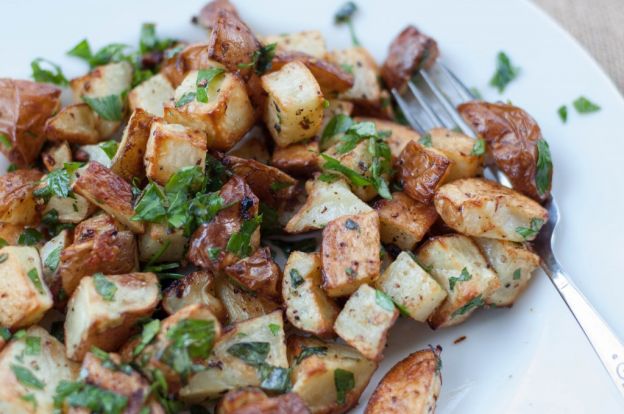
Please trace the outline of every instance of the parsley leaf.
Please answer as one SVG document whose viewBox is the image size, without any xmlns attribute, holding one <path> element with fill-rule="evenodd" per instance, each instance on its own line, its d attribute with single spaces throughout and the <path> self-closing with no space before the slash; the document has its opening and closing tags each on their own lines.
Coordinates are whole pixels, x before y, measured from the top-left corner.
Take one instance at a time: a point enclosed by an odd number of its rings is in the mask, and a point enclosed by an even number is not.
<svg viewBox="0 0 624 414">
<path fill-rule="evenodd" d="M 242 258 L 249 256 L 251 252 L 251 238 L 255 230 L 262 223 L 262 215 L 258 215 L 252 219 L 244 221 L 238 232 L 232 234 L 225 248 L 230 252 Z"/>
<path fill-rule="evenodd" d="M 278 336 L 280 329 L 281 331 L 281 326 L 277 324 L 271 323 L 268 326 L 268 327 L 271 332 L 273 336 Z"/>
<path fill-rule="evenodd" d="M 11 141 L 8 137 L 7 135 L 0 133 L 0 144 L 1 144 L 8 149 L 10 149 L 14 146 L 13 145 Z"/>
<path fill-rule="evenodd" d="M 538 160 L 537 161 L 535 179 L 537 191 L 541 195 L 545 194 L 550 188 L 551 184 L 552 168 L 553 168 L 551 155 L 548 143 L 541 138 L 537 143 Z"/>
<path fill-rule="evenodd" d="M 227 350 L 229 354 L 244 361 L 246 364 L 255 365 L 264 363 L 270 351 L 270 344 L 267 342 L 242 342 L 231 345 Z"/>
<path fill-rule="evenodd" d="M 484 139 L 480 138 L 481 139 L 477 139 L 471 151 L 471 155 L 477 156 L 481 156 L 485 154 L 486 148 L 486 143 Z"/>
<path fill-rule="evenodd" d="M 109 140 L 99 143 L 98 146 L 107 154 L 108 158 L 112 160 L 116 154 L 119 146 L 118 142 L 113 140 Z"/>
<path fill-rule="evenodd" d="M 123 111 L 123 106 L 122 97 L 119 95 L 107 95 L 109 96 L 97 97 L 82 96 L 82 98 L 96 114 L 102 118 L 102 119 L 110 121 L 119 121 L 122 119 Z"/>
<path fill-rule="evenodd" d="M 157 52 L 161 52 L 171 46 L 175 42 L 171 39 L 159 39 L 156 34 L 156 25 L 153 23 L 143 23 L 141 27 L 139 45 L 139 52 L 143 54 L 156 51 Z"/>
<path fill-rule="evenodd" d="M 581 114 L 591 113 L 599 111 L 601 108 L 600 106 L 594 103 L 585 97 L 583 96 L 578 97 L 573 103 L 573 105 L 577 112 Z"/>
<path fill-rule="evenodd" d="M 17 380 L 21 384 L 29 388 L 41 390 L 45 388 L 45 383 L 37 378 L 28 368 L 14 364 L 11 364 L 11 369 Z"/>
<path fill-rule="evenodd" d="M 325 356 L 329 348 L 324 346 L 316 347 L 309 347 L 303 346 L 301 351 L 296 357 L 294 361 L 296 365 L 300 364 L 303 360 L 311 356 L 316 355 L 320 355 Z"/>
<path fill-rule="evenodd" d="M 50 83 L 61 86 L 65 86 L 68 85 L 68 81 L 64 75 L 60 67 L 52 62 L 48 60 L 41 58 L 37 58 L 31 62 L 31 67 L 32 71 L 31 78 L 37 82 L 44 83 Z M 45 69 L 40 65 L 44 63 L 53 69 Z"/>
<path fill-rule="evenodd" d="M 390 312 L 394 312 L 395 307 L 394 303 L 390 297 L 385 293 L 379 290 L 375 290 L 375 300 L 377 305 L 386 310 Z"/>
<path fill-rule="evenodd" d="M 216 67 L 211 67 L 213 68 L 199 70 L 196 81 L 196 98 L 198 102 L 207 103 L 208 99 L 207 89 L 210 87 L 211 83 L 217 79 L 221 75 L 226 71 L 222 68 Z"/>
<path fill-rule="evenodd" d="M 466 304 L 453 312 L 451 316 L 452 317 L 458 316 L 459 315 L 463 315 L 469 311 L 476 308 L 483 306 L 485 302 L 480 294 L 478 296 L 474 298 Z"/>
<path fill-rule="evenodd" d="M 37 230 L 33 228 L 26 228 L 20 235 L 18 239 L 18 244 L 24 246 L 32 246 L 36 244 L 43 239 L 43 235 Z"/>
<path fill-rule="evenodd" d="M 46 185 L 35 190 L 33 194 L 36 198 L 41 198 L 47 201 L 53 196 L 61 198 L 65 198 L 69 196 L 71 192 L 70 188 L 71 186 L 71 181 L 70 174 L 65 167 L 49 172 L 42 181 Z"/>
<path fill-rule="evenodd" d="M 26 336 L 24 340 L 25 340 L 25 354 L 28 355 L 39 355 L 41 352 L 41 339 L 40 337 L 32 336 Z"/>
<path fill-rule="evenodd" d="M 496 71 L 490 81 L 490 85 L 498 89 L 499 93 L 502 93 L 510 82 L 514 80 L 519 74 L 519 68 L 512 65 L 511 61 L 505 53 L 501 51 L 497 54 L 497 58 Z"/>
<path fill-rule="evenodd" d="M 258 368 L 260 374 L 261 382 L 260 387 L 264 389 L 264 390 L 282 393 L 287 391 L 291 387 L 290 376 L 291 368 L 286 368 L 278 367 L 267 364 L 260 364 Z"/>
<path fill-rule="evenodd" d="M 339 134 L 344 133 L 352 126 L 353 122 L 352 118 L 344 114 L 337 114 L 330 120 L 324 129 L 322 133 L 319 145 L 322 150 L 326 149 L 330 145 L 328 145 L 331 138 Z"/>
<path fill-rule="evenodd" d="M 296 288 L 305 282 L 305 281 L 298 270 L 296 269 L 291 269 L 289 273 L 291 281 L 292 288 Z"/>
<path fill-rule="evenodd" d="M 88 59 L 88 61 L 91 67 L 95 67 L 113 62 L 118 62 L 127 59 L 127 57 L 124 52 L 129 46 L 124 44 L 112 43 L 101 48 L 93 55 Z"/>
<path fill-rule="evenodd" d="M 277 43 L 272 43 L 267 45 L 263 46 L 259 49 L 253 52 L 250 62 L 246 63 L 242 63 L 238 65 L 238 68 L 243 69 L 250 68 L 254 68 L 256 74 L 261 75 L 271 68 L 272 61 L 275 55 Z"/>
<path fill-rule="evenodd" d="M 194 101 L 196 97 L 196 92 L 187 92 L 175 103 L 175 107 L 178 108 L 183 106 L 189 103 Z"/>
<path fill-rule="evenodd" d="M 8 254 L 7 253 L 4 253 L 0 254 L 0 263 L 1 263 L 5 262 L 8 258 Z"/>
<path fill-rule="evenodd" d="M 132 355 L 136 357 L 138 355 L 144 350 L 147 345 L 149 345 L 159 332 L 161 325 L 160 320 L 154 319 L 144 325 L 139 342 L 133 350 Z"/>
<path fill-rule="evenodd" d="M 518 268 L 514 271 L 513 276 L 513 280 L 520 280 L 521 278 L 521 268 Z"/>
<path fill-rule="evenodd" d="M 6 342 L 8 342 L 11 338 L 12 335 L 11 334 L 10 330 L 6 327 L 0 327 L 0 338 Z"/>
<path fill-rule="evenodd" d="M 532 218 L 530 222 L 530 228 L 524 227 L 518 227 L 514 230 L 525 240 L 529 240 L 534 238 L 538 233 L 540 229 L 544 223 L 544 220 L 537 218 Z"/>
<path fill-rule="evenodd" d="M 62 249 L 62 246 L 58 246 L 50 252 L 47 256 L 44 261 L 44 266 L 51 270 L 53 272 L 55 272 L 59 265 L 60 261 L 60 257 Z"/>
<path fill-rule="evenodd" d="M 426 133 L 420 137 L 418 141 L 419 144 L 425 147 L 432 147 L 432 138 L 430 134 L 428 133 Z"/>
<path fill-rule="evenodd" d="M 93 385 L 77 382 L 72 382 L 65 380 L 61 380 L 55 391 L 54 402 L 55 412 L 61 412 L 65 402 L 69 407 L 82 407 L 87 409 L 91 412 L 106 414 L 122 414 L 128 404 L 128 398 L 117 393 L 99 388 Z"/>
<path fill-rule="evenodd" d="M 466 267 L 464 267 L 461 272 L 459 277 L 450 277 L 449 280 L 449 288 L 452 292 L 453 291 L 455 286 L 458 282 L 462 282 L 471 280 L 472 276 L 468 271 Z"/>
<path fill-rule="evenodd" d="M 92 55 L 91 49 L 89 43 L 87 39 L 83 39 L 75 46 L 67 52 L 68 55 L 80 58 L 88 62 L 91 59 Z"/>
<path fill-rule="evenodd" d="M 337 11 L 334 16 L 334 20 L 335 24 L 340 24 L 344 23 L 348 26 L 350 33 L 353 45 L 359 47 L 360 43 L 356 36 L 352 20 L 353 16 L 357 10 L 357 7 L 354 2 L 348 1 L 342 6 Z"/>
<path fill-rule="evenodd" d="M 130 219 L 135 221 L 158 222 L 166 216 L 166 211 L 163 205 L 165 199 L 165 195 L 161 189 L 157 184 L 150 182 L 143 191 L 142 194 L 135 205 L 135 215 Z"/>
<path fill-rule="evenodd" d="M 558 108 L 557 112 L 560 118 L 563 123 L 566 123 L 568 117 L 568 113 L 567 106 L 565 105 L 563 105 Z"/>
<path fill-rule="evenodd" d="M 170 345 L 164 351 L 163 358 L 173 369 L 181 375 L 183 379 L 187 378 L 194 368 L 193 358 L 207 358 L 212 349 L 215 337 L 214 320 L 186 319 L 179 322 L 170 329 L 167 333 L 167 337 L 170 341 Z"/>
<path fill-rule="evenodd" d="M 40 294 L 44 294 L 45 293 L 41 279 L 40 279 L 38 270 L 35 268 L 31 268 L 27 273 L 27 275 L 37 290 Z"/>
<path fill-rule="evenodd" d="M 93 275 L 93 282 L 96 290 L 99 295 L 106 301 L 113 301 L 115 294 L 117 290 L 117 286 L 101 273 L 97 273 Z"/>
<path fill-rule="evenodd" d="M 341 405 L 345 404 L 347 395 L 349 391 L 353 390 L 355 386 L 355 380 L 354 375 L 352 372 L 338 368 L 334 370 L 334 382 L 337 395 L 337 403 Z"/>
<path fill-rule="evenodd" d="M 325 164 L 321 167 L 324 169 L 338 172 L 342 174 L 347 178 L 355 185 L 360 187 L 369 185 L 373 184 L 369 180 L 360 174 L 353 170 L 343 165 L 336 159 L 332 157 L 325 154 L 321 154 L 321 157 L 325 160 Z"/>
</svg>

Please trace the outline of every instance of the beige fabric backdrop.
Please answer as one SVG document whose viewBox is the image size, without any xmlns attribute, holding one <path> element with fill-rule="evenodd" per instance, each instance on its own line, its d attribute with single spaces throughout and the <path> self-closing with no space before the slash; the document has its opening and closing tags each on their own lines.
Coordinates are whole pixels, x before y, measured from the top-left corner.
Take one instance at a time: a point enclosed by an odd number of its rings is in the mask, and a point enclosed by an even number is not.
<svg viewBox="0 0 624 414">
<path fill-rule="evenodd" d="M 589 51 L 616 83 L 620 91 L 624 92 L 624 0 L 533 0 L 558 21 Z"/>
</svg>

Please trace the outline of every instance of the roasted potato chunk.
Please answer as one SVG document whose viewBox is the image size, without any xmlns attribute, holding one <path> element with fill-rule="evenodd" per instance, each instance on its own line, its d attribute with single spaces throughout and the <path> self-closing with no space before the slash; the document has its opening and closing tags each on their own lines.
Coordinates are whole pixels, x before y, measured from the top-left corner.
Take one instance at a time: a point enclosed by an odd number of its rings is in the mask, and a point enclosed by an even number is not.
<svg viewBox="0 0 624 414">
<path fill-rule="evenodd" d="M 71 295 L 82 277 L 99 272 L 106 274 L 121 274 L 133 272 L 138 269 L 137 250 L 134 236 L 130 231 L 126 230 L 107 214 L 100 214 L 82 222 L 75 228 L 73 244 L 65 248 L 61 253 L 59 267 L 59 272 L 62 282 L 62 288 L 67 295 Z"/>
<path fill-rule="evenodd" d="M 182 228 L 178 229 L 172 229 L 166 224 L 152 223 L 148 223 L 145 228 L 145 232 L 139 236 L 138 242 L 139 256 L 139 261 L 156 263 L 161 262 L 172 262 L 181 260 L 184 255 L 186 246 L 188 239 L 184 235 L 184 231 Z M 157 260 L 152 259 L 158 255 Z"/>
<path fill-rule="evenodd" d="M 447 225 L 459 232 L 472 236 L 493 238 L 519 242 L 534 239 L 542 226 L 548 219 L 548 212 L 536 202 L 529 198 L 497 183 L 482 179 L 473 178 L 454 181 L 441 187 L 436 194 L 434 202 L 438 213 Z"/>
<path fill-rule="evenodd" d="M 227 311 L 223 304 L 216 296 L 215 287 L 216 281 L 214 275 L 207 271 L 196 271 L 185 276 L 181 279 L 175 281 L 164 290 L 163 295 L 162 305 L 166 312 L 170 315 L 187 306 L 195 304 L 202 304 L 207 306 L 211 312 L 222 322 L 226 322 L 228 318 Z"/>
<path fill-rule="evenodd" d="M 36 201 L 33 192 L 43 174 L 38 171 L 34 170 L 19 170 L 8 173 L 0 177 L 0 222 L 18 225 L 30 225 L 34 224 L 38 221 L 39 217 L 36 207 Z"/>
<path fill-rule="evenodd" d="M 306 183 L 306 189 L 308 196 L 305 203 L 289 221 L 285 227 L 286 232 L 291 233 L 299 233 L 314 230 L 322 229 L 331 221 L 342 216 L 363 213 L 371 211 L 373 209 L 366 204 L 351 192 L 347 183 L 343 180 L 338 180 L 332 183 L 327 183 L 318 179 Z"/>
<path fill-rule="evenodd" d="M 36 323 L 43 317 L 44 313 L 52 307 L 53 302 L 51 293 L 44 281 L 39 253 L 36 248 L 24 246 L 6 246 L 0 249 L 0 293 L 0 325 L 13 329 L 28 326 Z"/>
<path fill-rule="evenodd" d="M 446 291 L 424 270 L 418 265 L 408 252 L 401 252 L 376 281 L 375 287 L 388 295 L 404 314 L 420 322 L 426 322 L 429 317 L 447 296 Z"/>
<path fill-rule="evenodd" d="M 421 139 L 420 134 L 411 128 L 397 123 L 381 119 L 361 117 L 357 117 L 353 119 L 357 122 L 364 122 L 369 121 L 374 123 L 377 131 L 389 131 L 391 134 L 386 140 L 391 152 L 393 161 L 396 164 L 403 150 L 410 141 L 418 142 Z"/>
<path fill-rule="evenodd" d="M 323 95 L 318 83 L 308 68 L 302 62 L 293 62 L 285 65 L 279 70 L 262 77 L 262 86 L 269 96 L 266 102 L 265 113 L 265 123 L 278 146 L 283 147 L 315 136 L 321 127 L 323 112 Z"/>
<path fill-rule="evenodd" d="M 448 295 L 446 299 L 429 318 L 429 324 L 434 329 L 458 324 L 466 320 L 474 310 L 485 304 L 485 299 L 501 286 L 497 275 L 491 268 L 476 244 L 466 236 L 458 234 L 451 235 L 433 237 L 420 247 L 417 255 L 419 263 L 426 267 L 429 273 L 446 291 Z"/>
<path fill-rule="evenodd" d="M 71 223 L 76 224 L 81 222 L 94 213 L 98 209 L 95 205 L 90 203 L 87 199 L 77 194 L 73 193 L 69 196 L 64 198 L 53 195 L 48 201 L 43 209 L 42 214 L 45 215 L 55 210 L 59 223 Z"/>
<path fill-rule="evenodd" d="M 196 43 L 188 45 L 182 44 L 178 45 L 184 49 L 162 63 L 160 73 L 166 77 L 171 84 L 173 88 L 177 88 L 182 82 L 186 76 L 191 71 L 214 66 L 220 66 L 220 63 L 210 58 L 209 53 L 209 48 L 208 43 Z"/>
<path fill-rule="evenodd" d="M 261 40 L 266 45 L 274 43 L 276 44 L 276 53 L 291 52 L 299 52 L 304 53 L 318 59 L 324 59 L 327 52 L 325 41 L 321 32 L 317 30 L 311 30 L 294 33 L 266 36 Z"/>
<path fill-rule="evenodd" d="M 319 253 L 306 253 L 295 251 L 290 254 L 286 263 L 282 285 L 282 293 L 286 309 L 286 316 L 292 325 L 301 330 L 320 337 L 329 337 L 333 335 L 333 324 L 339 312 L 339 308 L 326 294 L 321 288 L 321 271 L 322 265 Z"/>
<path fill-rule="evenodd" d="M 66 354 L 69 359 L 80 362 L 93 345 L 106 351 L 114 351 L 123 345 L 135 330 L 137 321 L 152 314 L 160 299 L 160 287 L 157 277 L 152 273 L 131 273 L 122 275 L 106 276 L 99 274 L 82 278 L 78 286 L 68 302 L 65 324 L 65 336 Z"/>
<path fill-rule="evenodd" d="M 59 272 L 60 259 L 61 251 L 71 244 L 71 235 L 68 230 L 64 230 L 44 244 L 40 251 L 39 250 L 42 266 L 43 280 L 50 290 L 54 299 L 58 299 L 62 288 L 62 283 Z"/>
<path fill-rule="evenodd" d="M 409 25 L 394 39 L 389 48 L 388 56 L 381 69 L 381 76 L 388 87 L 402 90 L 405 85 L 414 73 L 421 69 L 428 69 L 434 64 L 439 54 L 438 47 L 436 41 L 419 31 L 416 27 Z"/>
<path fill-rule="evenodd" d="M 47 170 L 50 172 L 64 167 L 64 164 L 72 161 L 72 154 L 70 146 L 67 142 L 63 142 L 52 146 L 45 150 L 42 154 L 42 161 Z"/>
<path fill-rule="evenodd" d="M 261 374 L 262 367 L 245 360 L 245 351 L 251 349 L 261 353 L 265 357 L 261 363 L 278 369 L 279 375 L 288 375 L 288 364 L 281 311 L 275 311 L 269 314 L 245 321 L 236 324 L 216 342 L 211 356 L 202 364 L 207 368 L 191 376 L 188 384 L 180 392 L 181 399 L 188 402 L 197 402 L 205 399 L 218 397 L 225 391 L 247 386 L 264 386 L 265 379 Z M 262 347 L 262 353 L 257 347 Z"/>
<path fill-rule="evenodd" d="M 350 297 L 336 319 L 334 329 L 337 335 L 367 358 L 373 360 L 381 360 L 383 350 L 385 346 L 388 332 L 397 319 L 399 313 L 392 301 L 381 292 L 367 285 L 361 285 Z"/>
<path fill-rule="evenodd" d="M 482 253 L 498 275 L 500 283 L 500 287 L 484 299 L 486 303 L 492 305 L 500 307 L 505 306 L 511 306 L 527 286 L 532 276 L 533 271 L 538 268 L 540 264 L 540 257 L 521 244 L 507 241 L 484 238 L 474 238 L 475 242 L 479 245 Z"/>
<path fill-rule="evenodd" d="M 205 167 L 206 151 L 206 137 L 204 133 L 178 124 L 168 124 L 162 121 L 154 121 L 151 126 L 145 154 L 145 169 L 147 177 L 163 185 L 167 183 L 168 179 L 183 167 L 194 166 L 199 166 L 203 171 Z"/>
<path fill-rule="evenodd" d="M 330 297 L 345 296 L 357 290 L 360 285 L 372 282 L 379 276 L 380 268 L 380 260 L 379 253 L 380 249 L 379 218 L 375 211 L 354 215 L 342 216 L 330 222 L 323 231 L 323 237 L 321 250 L 323 279 L 323 288 Z"/>
<path fill-rule="evenodd" d="M 446 179 L 450 171 L 451 164 L 451 160 L 445 156 L 442 152 L 432 148 L 427 148 L 413 141 L 409 141 L 401 153 L 397 162 L 398 176 L 403 185 L 405 193 L 414 199 L 425 204 L 429 204 L 433 198 L 437 189 Z"/>
<path fill-rule="evenodd" d="M 271 250 L 267 247 L 263 247 L 258 249 L 255 253 L 232 264 L 225 268 L 225 273 L 246 288 L 259 294 L 267 296 L 271 298 L 279 298 L 280 294 L 278 289 L 281 284 L 281 270 L 271 257 Z"/>
<path fill-rule="evenodd" d="M 361 394 L 366 387 L 373 373 L 377 367 L 377 363 L 367 359 L 354 349 L 348 346 L 321 341 L 316 339 L 293 336 L 288 339 L 288 353 L 292 368 L 293 392 L 297 393 L 304 401 L 312 413 L 331 414 L 337 414 L 344 413 L 356 405 Z"/>
<path fill-rule="evenodd" d="M 473 151 L 478 142 L 460 132 L 450 130 L 442 128 L 434 128 L 428 132 L 431 139 L 432 147 L 442 152 L 451 162 L 450 170 L 445 182 L 449 182 L 464 178 L 469 178 L 482 175 L 483 169 L 483 156 L 475 154 Z"/>
<path fill-rule="evenodd" d="M 79 145 L 94 144 L 100 141 L 100 132 L 98 128 L 100 124 L 100 120 L 90 107 L 85 103 L 76 103 L 63 108 L 55 115 L 48 119 L 45 125 L 45 133 L 48 138 L 52 140 L 61 142 L 66 141 L 70 143 Z"/>
<path fill-rule="evenodd" d="M 261 125 L 256 125 L 231 149 L 226 154 L 240 158 L 255 160 L 264 164 L 268 164 L 271 157 L 267 144 L 268 138 L 268 133 Z"/>
<path fill-rule="evenodd" d="M 30 165 L 36 160 L 45 141 L 44 126 L 46 120 L 60 108 L 60 98 L 61 90 L 49 84 L 40 83 L 24 80 L 5 79 L 0 79 L 0 134 L 7 138 L 7 142 L 0 143 L 0 151 L 6 155 L 10 162 L 23 167 Z"/>
<path fill-rule="evenodd" d="M 302 399 L 295 393 L 289 393 L 272 397 L 268 397 L 262 390 L 255 388 L 244 388 L 244 389 L 229 391 L 220 401 L 216 413 L 219 414 L 310 414 L 309 410 Z"/>
<path fill-rule="evenodd" d="M 138 108 L 132 114 L 125 129 L 117 151 L 112 161 L 111 170 L 115 173 L 130 183 L 134 178 L 143 179 L 145 176 L 144 158 L 152 124 L 156 118 L 151 115 L 142 109 Z"/>
<path fill-rule="evenodd" d="M 230 323 L 236 323 L 269 314 L 279 308 L 279 304 L 268 298 L 257 295 L 242 288 L 238 285 L 236 285 L 226 278 L 220 278 L 216 280 L 215 289 L 216 295 L 225 308 Z"/>
<path fill-rule="evenodd" d="M 384 377 L 378 385 L 370 399 L 366 408 L 365 414 L 401 414 L 405 413 L 416 414 L 429 414 L 435 412 L 436 401 L 440 393 L 442 380 L 440 370 L 441 366 L 440 355 L 441 348 L 433 349 L 433 348 L 413 353 L 396 364 Z"/>
<path fill-rule="evenodd" d="M 372 55 L 364 47 L 355 47 L 332 52 L 330 56 L 330 61 L 353 75 L 353 86 L 348 90 L 338 95 L 339 99 L 344 99 L 359 102 L 375 104 L 379 102 L 381 90 L 378 79 L 378 67 Z"/>
<path fill-rule="evenodd" d="M 135 111 L 137 109 L 141 109 L 154 116 L 161 117 L 164 115 L 164 105 L 173 99 L 175 90 L 168 79 L 163 74 L 157 74 L 137 86 L 130 91 L 128 95 L 129 106 L 131 111 Z"/>
<path fill-rule="evenodd" d="M 319 171 L 319 143 L 311 140 L 307 142 L 294 144 L 286 147 L 276 147 L 272 155 L 271 164 L 289 174 L 297 176 L 310 176 L 315 172 Z"/>
<path fill-rule="evenodd" d="M 16 225 L 5 223 L 0 222 L 0 238 L 8 245 L 17 245 L 20 235 L 24 229 L 24 227 L 20 225 Z M 4 243 L 0 241 L 0 243 Z"/>
<path fill-rule="evenodd" d="M 381 241 L 386 244 L 393 244 L 404 250 L 412 250 L 416 244 L 422 239 L 429 229 L 437 220 L 438 216 L 434 206 L 428 205 L 414 200 L 402 192 L 394 192 L 391 200 L 379 200 L 374 206 L 379 215 L 380 223 L 380 231 Z"/>
<path fill-rule="evenodd" d="M 80 365 L 66 359 L 63 344 L 41 327 L 33 326 L 26 331 L 24 336 L 20 338 L 14 338 L 0 354 L 0 378 L 2 378 L 2 387 L 0 387 L 0 413 L 22 413 L 45 414 L 53 412 L 55 395 L 57 386 L 63 381 L 74 381 L 78 377 Z M 34 386 L 27 386 L 17 376 L 18 371 L 24 375 L 30 374 L 33 378 Z M 37 352 L 33 352 L 26 344 L 35 343 L 39 345 Z"/>
<path fill-rule="evenodd" d="M 165 107 L 165 120 L 170 123 L 176 123 L 205 132 L 208 138 L 207 144 L 208 148 L 224 151 L 234 146 L 252 126 L 255 120 L 255 114 L 242 80 L 230 73 L 217 74 L 206 86 L 207 103 L 201 102 L 196 99 L 189 101 L 184 97 L 196 92 L 198 79 L 203 72 L 199 71 L 191 71 L 175 91 L 175 105 L 170 104 Z M 219 68 L 216 66 L 209 69 Z"/>
<path fill-rule="evenodd" d="M 522 109 L 509 104 L 499 103 L 489 103 L 481 101 L 473 101 L 458 105 L 458 111 L 475 132 L 487 142 L 488 153 L 492 155 L 498 167 L 510 180 L 514 189 L 538 201 L 546 201 L 550 195 L 553 170 L 548 145 L 542 136 L 540 128 L 534 119 Z"/>
<path fill-rule="evenodd" d="M 87 165 L 76 172 L 77 179 L 72 186 L 72 190 L 85 198 L 90 202 L 96 205 L 122 223 L 135 233 L 141 233 L 145 230 L 142 222 L 131 220 L 134 215 L 133 198 L 131 185 L 107 168 L 96 162 L 89 162 Z"/>
</svg>

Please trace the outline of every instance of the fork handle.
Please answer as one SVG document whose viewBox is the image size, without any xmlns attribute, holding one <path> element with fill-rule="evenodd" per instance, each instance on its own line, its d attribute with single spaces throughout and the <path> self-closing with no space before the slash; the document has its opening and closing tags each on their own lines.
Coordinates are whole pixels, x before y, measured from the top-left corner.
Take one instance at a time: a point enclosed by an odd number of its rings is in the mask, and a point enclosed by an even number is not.
<svg viewBox="0 0 624 414">
<path fill-rule="evenodd" d="M 624 398 L 624 346 L 602 318 L 585 297 L 572 282 L 557 262 L 552 263 L 543 263 L 542 267 L 548 275 L 577 321 L 620 393 Z"/>
</svg>

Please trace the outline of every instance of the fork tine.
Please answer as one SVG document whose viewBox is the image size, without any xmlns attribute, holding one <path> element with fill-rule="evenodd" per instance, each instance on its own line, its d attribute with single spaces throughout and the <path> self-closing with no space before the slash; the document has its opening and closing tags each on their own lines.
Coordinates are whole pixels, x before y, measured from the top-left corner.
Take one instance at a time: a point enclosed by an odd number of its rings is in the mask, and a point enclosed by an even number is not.
<svg viewBox="0 0 624 414">
<path fill-rule="evenodd" d="M 468 101 L 476 99 L 475 95 L 471 92 L 469 88 L 450 70 L 443 64 L 439 63 L 440 72 L 444 74 L 457 92 L 462 97 L 463 101 Z"/>
<path fill-rule="evenodd" d="M 437 126 L 443 126 L 445 122 L 437 115 L 425 96 L 416 86 L 410 79 L 407 83 L 409 89 L 412 93 L 416 99 L 423 111 L 425 116 L 428 118 L 429 129 L 433 128 Z"/>
<path fill-rule="evenodd" d="M 392 94 L 399 107 L 403 113 L 406 119 L 412 128 L 421 134 L 422 134 L 426 131 L 421 125 L 415 118 L 411 109 L 405 100 L 402 98 L 397 90 L 393 88 L 391 91 Z"/>
</svg>

